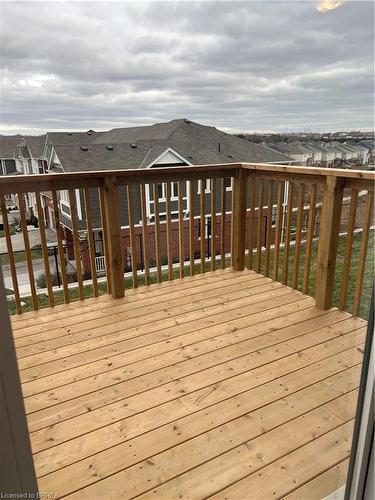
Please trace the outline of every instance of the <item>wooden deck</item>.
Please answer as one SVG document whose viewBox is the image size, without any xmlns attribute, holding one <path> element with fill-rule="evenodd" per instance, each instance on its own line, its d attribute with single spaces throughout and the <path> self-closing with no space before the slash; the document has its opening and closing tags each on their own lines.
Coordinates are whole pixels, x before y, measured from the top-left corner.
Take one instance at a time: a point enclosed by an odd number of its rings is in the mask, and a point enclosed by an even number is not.
<svg viewBox="0 0 375 500">
<path fill-rule="evenodd" d="M 366 328 L 366 322 L 339 310 L 321 311 L 315 307 L 313 299 L 251 271 L 225 270 L 129 291 L 124 298 L 115 300 L 107 296 L 25 314 L 12 320 L 31 439 L 40 491 L 80 499 L 113 498 L 194 499 L 211 497 L 223 499 L 316 499 L 325 497 L 345 482 Z"/>
</svg>

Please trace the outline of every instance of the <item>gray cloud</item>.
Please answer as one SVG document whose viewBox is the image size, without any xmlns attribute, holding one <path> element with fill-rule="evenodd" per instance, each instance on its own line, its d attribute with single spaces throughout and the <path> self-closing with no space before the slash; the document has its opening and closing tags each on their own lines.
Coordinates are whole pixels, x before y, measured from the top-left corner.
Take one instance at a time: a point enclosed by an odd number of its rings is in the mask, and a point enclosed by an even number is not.
<svg viewBox="0 0 375 500">
<path fill-rule="evenodd" d="M 230 130 L 282 130 L 286 128 L 324 130 L 373 127 L 374 45 L 373 2 L 348 1 L 341 8 L 325 13 L 317 12 L 313 1 L 298 2 L 261 0 L 245 2 L 63 2 L 1 2 L 1 115 L 3 131 L 39 132 L 54 129 L 105 129 L 117 126 L 144 124 L 185 116 L 191 119 Z"/>
</svg>

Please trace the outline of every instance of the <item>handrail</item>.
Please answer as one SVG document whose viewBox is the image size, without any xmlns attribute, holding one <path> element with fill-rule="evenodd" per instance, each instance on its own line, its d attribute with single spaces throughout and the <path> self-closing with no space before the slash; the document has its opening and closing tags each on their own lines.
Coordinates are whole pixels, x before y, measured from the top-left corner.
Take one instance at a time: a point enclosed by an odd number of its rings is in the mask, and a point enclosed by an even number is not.
<svg viewBox="0 0 375 500">
<path fill-rule="evenodd" d="M 299 174 L 322 177 L 329 176 L 368 180 L 375 182 L 375 172 L 369 171 L 329 168 L 297 166 L 289 166 L 277 164 L 255 163 L 226 163 L 222 164 L 215 164 L 174 167 L 163 167 L 142 169 L 136 168 L 101 170 L 69 172 L 65 173 L 33 174 L 27 176 L 27 182 L 42 182 L 42 184 L 52 182 L 58 184 L 73 180 L 79 183 L 93 179 L 116 176 L 115 177 L 132 181 L 140 176 L 147 178 L 154 178 L 156 172 L 162 178 L 164 175 L 172 177 L 176 174 L 180 175 L 193 176 L 203 173 L 222 174 L 222 171 L 240 168 L 254 171 L 293 174 Z M 0 193 L 5 195 L 4 186 L 10 187 L 18 185 L 23 185 L 25 182 L 25 175 L 14 175 L 0 176 Z"/>
<path fill-rule="evenodd" d="M 375 173 L 372 171 L 368 171 L 347 169 L 325 168 L 317 167 L 295 166 L 271 164 L 259 163 L 241 163 L 241 167 L 249 170 L 264 171 L 279 171 L 291 174 L 305 174 L 317 176 L 331 176 L 338 177 L 355 178 L 375 181 Z"/>
<path fill-rule="evenodd" d="M 50 207 L 55 221 L 57 244 L 56 267 L 61 275 L 65 303 L 71 301 L 67 262 L 75 263 L 79 299 L 85 298 L 84 280 L 88 273 L 92 278 L 92 296 L 103 293 L 103 286 L 98 283 L 95 264 L 97 253 L 93 232 L 101 228 L 101 249 L 105 260 L 107 292 L 118 298 L 124 294 L 124 268 L 132 269 L 132 286 L 139 286 L 138 267 L 142 262 L 146 286 L 151 282 L 149 268 L 156 268 L 157 281 L 174 278 L 173 264 L 179 262 L 179 278 L 185 277 L 185 266 L 189 266 L 190 276 L 199 271 L 195 263 L 200 258 L 200 273 L 217 268 L 214 255 L 219 255 L 221 268 L 227 267 L 226 256 L 230 252 L 233 269 L 240 270 L 247 267 L 306 293 L 314 290 L 317 306 L 323 309 L 331 308 L 337 283 L 336 262 L 338 254 L 340 226 L 346 226 L 347 236 L 339 304 L 340 309 L 347 308 L 347 299 L 351 283 L 356 282 L 352 310 L 355 315 L 359 314 L 365 272 L 367 248 L 372 220 L 375 172 L 366 171 L 254 163 L 229 163 L 225 164 L 81 172 L 7 176 L 0 177 L 0 199 L 17 313 L 22 312 L 21 299 L 4 195 L 13 196 L 21 210 L 20 216 L 34 309 L 39 307 L 34 284 L 35 280 L 24 212 L 26 195 L 31 192 L 37 199 L 34 213 L 44 218 L 40 197 L 51 193 Z M 359 225 L 364 233 L 360 242 L 358 270 L 354 279 L 350 274 L 354 236 Z M 47 281 L 51 276 L 44 227 L 40 231 L 42 251 Z M 65 189 L 68 193 L 70 228 L 64 211 L 60 210 L 60 199 Z M 55 303 L 51 284 L 47 282 L 49 306 Z M 71 231 L 71 247 L 62 233 L 62 225 Z M 205 185 L 208 178 L 212 187 L 207 191 L 197 187 Z M 168 273 L 162 273 L 162 265 L 168 263 Z M 82 251 L 88 254 L 84 267 Z M 81 242 L 82 234 L 87 234 L 87 242 Z M 347 222 L 341 219 L 347 212 Z M 81 202 L 75 197 L 82 193 Z M 226 181 L 233 179 L 229 188 Z"/>
</svg>

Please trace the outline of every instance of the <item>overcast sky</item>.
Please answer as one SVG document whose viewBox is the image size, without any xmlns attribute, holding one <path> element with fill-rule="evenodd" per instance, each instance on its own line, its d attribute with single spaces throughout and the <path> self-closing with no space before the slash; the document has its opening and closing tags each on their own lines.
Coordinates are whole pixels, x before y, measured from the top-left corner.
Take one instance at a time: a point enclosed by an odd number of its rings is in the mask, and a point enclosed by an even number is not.
<svg viewBox="0 0 375 500">
<path fill-rule="evenodd" d="M 372 2 L 348 1 L 333 11 L 319 12 L 315 1 L 262 1 L 241 2 L 149 2 L 1 2 L 1 133 L 37 133 L 58 129 L 85 130 L 89 128 L 103 130 L 115 127 L 148 124 L 183 117 L 230 131 L 267 130 L 332 130 L 373 128 L 374 52 L 374 7 Z"/>
</svg>

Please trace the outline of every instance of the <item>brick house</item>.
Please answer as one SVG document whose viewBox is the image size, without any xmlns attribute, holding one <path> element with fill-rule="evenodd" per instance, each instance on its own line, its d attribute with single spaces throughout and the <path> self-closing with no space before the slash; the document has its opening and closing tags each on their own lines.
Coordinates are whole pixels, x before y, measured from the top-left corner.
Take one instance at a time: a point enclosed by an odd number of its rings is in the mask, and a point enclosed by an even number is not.
<svg viewBox="0 0 375 500">
<path fill-rule="evenodd" d="M 255 162 L 289 164 L 294 161 L 284 154 L 223 132 L 213 127 L 204 126 L 186 119 L 181 119 L 149 126 L 114 129 L 107 132 L 96 132 L 92 130 L 84 133 L 48 133 L 44 153 L 47 159 L 49 172 L 68 172 L 125 169 L 136 169 L 239 162 Z M 183 211 L 186 218 L 192 209 L 196 217 L 195 232 L 196 253 L 199 253 L 201 233 L 207 241 L 207 252 L 209 248 L 211 217 L 209 199 L 211 188 L 209 180 L 204 187 L 207 198 L 205 228 L 201 230 L 199 216 L 199 196 L 194 196 L 195 206 L 190 208 L 188 192 L 191 183 L 184 183 L 183 202 Z M 99 197 L 96 190 L 90 190 L 90 203 L 93 215 L 94 238 L 96 242 L 96 255 L 98 271 L 104 265 Z M 59 199 L 60 217 L 64 229 L 69 259 L 74 260 L 68 192 L 59 191 L 58 195 Z M 125 268 L 129 270 L 130 260 L 130 250 L 127 207 L 125 189 L 119 188 L 121 204 L 120 211 L 124 251 Z M 154 206 L 153 193 L 150 186 L 146 186 L 146 202 L 149 255 L 152 261 L 155 257 L 154 230 Z M 83 193 L 76 189 L 78 224 L 81 229 L 81 252 L 85 271 L 89 272 L 89 266 L 85 228 Z M 134 187 L 133 193 L 137 244 L 138 248 L 139 267 L 142 267 L 141 225 L 142 220 L 139 190 Z M 177 204 L 177 183 L 171 183 L 171 196 L 172 236 L 173 253 L 178 257 Z M 160 216 L 162 255 L 166 255 L 163 248 L 165 226 L 165 184 L 158 184 L 158 200 Z M 45 192 L 43 202 L 45 209 L 47 226 L 53 227 L 53 209 L 49 195 Z M 232 181 L 229 177 L 226 181 L 226 206 L 231 208 Z M 188 242 L 188 223 L 186 219 L 185 255 L 189 255 Z M 221 222 L 219 200 L 217 200 L 217 222 L 218 232 Z M 229 229 L 226 233 L 226 250 L 230 249 L 230 234 Z M 228 207 L 226 216 L 228 229 L 231 215 Z M 200 194 L 200 183 L 195 183 L 194 189 Z"/>
</svg>

